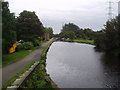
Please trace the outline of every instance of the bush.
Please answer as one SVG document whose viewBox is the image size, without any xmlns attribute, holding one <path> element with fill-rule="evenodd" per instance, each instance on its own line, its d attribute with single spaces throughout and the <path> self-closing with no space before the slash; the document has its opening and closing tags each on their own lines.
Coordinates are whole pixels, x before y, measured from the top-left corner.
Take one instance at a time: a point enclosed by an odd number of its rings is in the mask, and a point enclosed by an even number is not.
<svg viewBox="0 0 120 90">
<path fill-rule="evenodd" d="M 24 42 L 24 43 L 17 45 L 17 51 L 24 50 L 30 50 L 33 46 L 32 42 Z"/>
<path fill-rule="evenodd" d="M 21 45 L 23 45 L 23 49 L 26 50 L 30 50 L 33 46 L 32 42 L 25 42 Z"/>
<path fill-rule="evenodd" d="M 18 45 L 17 46 L 16 51 L 18 51 L 23 50 L 23 46 L 24 45 L 20 44 Z"/>
<path fill-rule="evenodd" d="M 46 64 L 45 60 L 41 60 L 40 63 L 41 64 L 47 65 Z"/>
<path fill-rule="evenodd" d="M 46 58 L 46 54 L 42 55 L 41 56 L 41 60 L 45 60 Z"/>
<path fill-rule="evenodd" d="M 38 80 L 35 82 L 36 86 L 36 87 L 45 88 L 47 84 L 47 82 L 43 80 Z"/>
<path fill-rule="evenodd" d="M 34 46 L 40 46 L 40 41 L 36 39 L 35 38 L 32 42 Z"/>
</svg>

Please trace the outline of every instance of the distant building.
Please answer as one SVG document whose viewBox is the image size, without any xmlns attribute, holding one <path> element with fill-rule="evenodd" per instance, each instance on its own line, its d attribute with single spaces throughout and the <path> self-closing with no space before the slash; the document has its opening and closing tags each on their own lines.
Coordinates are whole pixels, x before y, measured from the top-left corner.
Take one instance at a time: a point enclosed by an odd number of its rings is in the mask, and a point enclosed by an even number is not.
<svg viewBox="0 0 120 90">
<path fill-rule="evenodd" d="M 118 15 L 120 15 L 120 0 L 118 3 Z"/>
</svg>

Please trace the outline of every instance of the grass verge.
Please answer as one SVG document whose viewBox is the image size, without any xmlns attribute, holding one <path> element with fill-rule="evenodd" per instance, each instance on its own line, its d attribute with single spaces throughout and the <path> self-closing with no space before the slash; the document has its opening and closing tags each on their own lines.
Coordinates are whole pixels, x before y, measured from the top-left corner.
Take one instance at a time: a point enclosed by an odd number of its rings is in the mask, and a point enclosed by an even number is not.
<svg viewBox="0 0 120 90">
<path fill-rule="evenodd" d="M 94 40 L 86 40 L 83 39 L 79 40 L 73 40 L 73 42 L 83 43 L 90 44 L 94 45 Z"/>
<path fill-rule="evenodd" d="M 40 47 L 38 46 L 36 47 L 34 47 L 30 50 L 22 50 L 18 52 L 15 52 L 11 54 L 3 54 L 2 57 L 2 67 L 3 67 L 10 64 L 15 62 L 23 58 L 28 55 L 32 52 L 38 48 Z M 42 42 L 41 41 L 40 45 L 44 44 L 46 41 Z"/>
<path fill-rule="evenodd" d="M 57 86 L 49 77 L 48 79 L 49 76 L 46 72 L 46 67 L 45 69 L 46 65 L 46 55 L 47 51 L 52 43 L 54 43 L 52 42 L 56 40 L 53 39 L 44 49 L 42 52 L 41 57 L 40 63 L 35 69 L 32 74 L 27 78 L 29 79 L 25 81 L 20 88 L 20 89 L 27 88 L 37 88 L 35 89 L 39 88 L 43 88 L 51 90 L 55 90 L 59 88 Z"/>
<path fill-rule="evenodd" d="M 6 85 L 2 86 L 2 90 L 6 90 L 7 87 L 13 84 L 14 81 L 18 78 L 24 73 L 28 70 L 29 70 L 29 69 L 35 62 L 34 60 L 32 63 L 28 65 L 25 69 L 18 73 L 12 78 L 8 81 Z"/>
</svg>

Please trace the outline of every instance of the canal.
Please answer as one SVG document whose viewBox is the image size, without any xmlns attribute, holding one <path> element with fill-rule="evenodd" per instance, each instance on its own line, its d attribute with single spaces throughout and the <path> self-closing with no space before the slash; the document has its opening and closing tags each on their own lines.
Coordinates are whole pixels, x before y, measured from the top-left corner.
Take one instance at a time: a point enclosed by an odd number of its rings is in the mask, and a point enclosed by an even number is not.
<svg viewBox="0 0 120 90">
<path fill-rule="evenodd" d="M 46 59 L 47 65 L 46 67 L 47 71 L 47 72 L 55 83 L 57 84 L 59 88 L 115 88 L 120 87 L 119 84 L 120 72 L 119 74 L 120 69 L 119 67 L 118 58 L 117 57 L 109 56 L 108 54 L 108 57 L 105 53 L 96 51 L 95 48 L 95 46 L 93 45 L 78 43 L 62 42 L 58 41 L 53 43 L 48 51 L 47 56 L 47 61 Z"/>
</svg>

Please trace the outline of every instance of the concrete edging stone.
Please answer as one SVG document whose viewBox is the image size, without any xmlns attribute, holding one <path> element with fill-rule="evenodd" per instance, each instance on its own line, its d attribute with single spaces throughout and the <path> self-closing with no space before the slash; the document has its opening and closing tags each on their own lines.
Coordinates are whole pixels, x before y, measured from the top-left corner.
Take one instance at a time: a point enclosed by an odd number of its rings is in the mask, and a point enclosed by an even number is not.
<svg viewBox="0 0 120 90">
<path fill-rule="evenodd" d="M 30 70 L 28 70 L 20 76 L 18 76 L 20 77 L 16 79 L 11 86 L 8 86 L 6 90 L 10 90 L 8 89 L 12 90 L 10 89 L 14 90 L 18 89 L 20 86 L 25 80 L 32 72 L 40 62 L 41 61 L 37 61 L 28 69 Z"/>
</svg>

